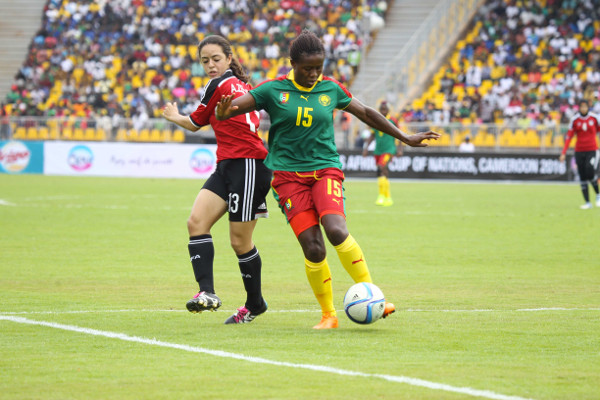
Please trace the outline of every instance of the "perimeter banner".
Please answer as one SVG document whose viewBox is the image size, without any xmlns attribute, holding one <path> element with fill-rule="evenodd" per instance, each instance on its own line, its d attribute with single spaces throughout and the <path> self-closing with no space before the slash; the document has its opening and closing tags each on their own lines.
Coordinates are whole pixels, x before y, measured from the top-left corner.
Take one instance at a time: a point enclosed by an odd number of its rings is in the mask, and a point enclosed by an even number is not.
<svg viewBox="0 0 600 400">
<path fill-rule="evenodd" d="M 445 179 L 508 180 L 563 181 L 573 180 L 577 178 L 573 157 L 567 157 L 566 163 L 561 163 L 558 159 L 558 155 L 550 154 L 526 154 L 472 153 L 466 154 L 423 151 L 407 152 L 402 156 L 393 158 L 389 165 L 390 178 L 423 179 Z M 361 151 L 341 151 L 340 157 L 345 175 L 349 177 L 375 177 L 377 170 L 373 154 L 363 157 Z"/>
<path fill-rule="evenodd" d="M 0 141 L 0 173 L 13 174 L 39 174 L 43 173 L 44 142 L 10 141 Z"/>
<path fill-rule="evenodd" d="M 44 148 L 44 173 L 50 175 L 102 176 L 119 177 L 178 178 L 207 178 L 215 170 L 216 162 L 216 145 L 125 143 L 72 142 L 46 142 Z"/>
</svg>

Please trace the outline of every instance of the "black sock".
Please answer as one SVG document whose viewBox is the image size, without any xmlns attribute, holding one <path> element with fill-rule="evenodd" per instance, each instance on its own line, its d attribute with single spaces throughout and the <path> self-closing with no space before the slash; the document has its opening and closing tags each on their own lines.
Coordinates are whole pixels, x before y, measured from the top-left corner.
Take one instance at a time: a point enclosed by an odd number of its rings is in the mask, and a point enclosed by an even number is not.
<svg viewBox="0 0 600 400">
<path fill-rule="evenodd" d="M 261 289 L 261 272 L 262 262 L 258 251 L 255 246 L 250 252 L 238 256 L 239 266 L 245 289 L 247 293 L 247 298 L 245 306 L 251 311 L 259 311 L 263 303 Z"/>
<path fill-rule="evenodd" d="M 599 189 L 597 180 L 591 180 L 590 182 L 596 194 L 599 194 Z"/>
<path fill-rule="evenodd" d="M 588 203 L 589 201 L 589 192 L 588 183 L 587 181 L 581 183 L 581 189 L 585 202 Z"/>
<path fill-rule="evenodd" d="M 192 236 L 189 241 L 188 248 L 193 269 L 196 281 L 198 282 L 200 291 L 204 291 L 210 293 L 215 293 L 214 288 L 213 263 L 214 257 L 214 247 L 212 237 L 209 233 L 204 235 Z"/>
</svg>

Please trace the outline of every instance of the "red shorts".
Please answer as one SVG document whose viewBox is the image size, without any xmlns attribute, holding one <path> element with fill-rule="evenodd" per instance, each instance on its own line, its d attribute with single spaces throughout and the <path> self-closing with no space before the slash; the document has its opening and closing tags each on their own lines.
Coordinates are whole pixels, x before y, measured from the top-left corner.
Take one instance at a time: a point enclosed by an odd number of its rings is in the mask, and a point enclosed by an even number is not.
<svg viewBox="0 0 600 400">
<path fill-rule="evenodd" d="M 344 190 L 342 183 L 344 179 L 344 173 L 339 168 L 328 168 L 320 170 L 305 172 L 274 171 L 271 184 L 277 201 L 297 236 L 311 226 L 318 225 L 321 217 L 328 214 L 337 214 L 345 217 Z"/>
<path fill-rule="evenodd" d="M 393 155 L 389 153 L 385 153 L 383 154 L 373 156 L 375 157 L 376 165 L 382 167 L 387 166 L 388 163 L 392 160 L 393 156 Z"/>
</svg>

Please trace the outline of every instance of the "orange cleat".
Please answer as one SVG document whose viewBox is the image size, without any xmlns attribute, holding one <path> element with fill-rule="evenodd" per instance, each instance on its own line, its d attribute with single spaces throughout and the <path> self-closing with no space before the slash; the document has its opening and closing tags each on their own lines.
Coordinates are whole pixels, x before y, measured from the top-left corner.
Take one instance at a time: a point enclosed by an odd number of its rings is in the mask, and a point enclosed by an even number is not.
<svg viewBox="0 0 600 400">
<path fill-rule="evenodd" d="M 333 313 L 324 313 L 320 322 L 320 323 L 314 326 L 313 329 L 328 329 L 337 328 L 338 326 L 338 320 L 337 316 L 333 315 L 331 314 Z"/>
<path fill-rule="evenodd" d="M 382 318 L 385 318 L 396 311 L 395 308 L 394 304 L 387 302 L 385 304 L 384 314 L 383 312 Z"/>
</svg>

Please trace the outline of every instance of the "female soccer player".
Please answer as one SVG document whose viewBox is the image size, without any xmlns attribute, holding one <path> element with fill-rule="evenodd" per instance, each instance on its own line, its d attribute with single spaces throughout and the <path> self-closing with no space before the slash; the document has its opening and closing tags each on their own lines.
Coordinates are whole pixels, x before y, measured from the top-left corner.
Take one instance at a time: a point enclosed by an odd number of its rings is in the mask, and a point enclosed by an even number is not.
<svg viewBox="0 0 600 400">
<path fill-rule="evenodd" d="M 356 99 L 338 82 L 322 75 L 325 53 L 322 43 L 313 33 L 305 30 L 292 43 L 290 49 L 291 70 L 287 75 L 263 83 L 241 97 L 225 96 L 216 107 L 216 119 L 223 120 L 245 113 L 263 109 L 270 115 L 269 152 L 265 162 L 274 172 L 272 184 L 274 193 L 303 250 L 307 277 L 322 310 L 322 320 L 313 328 L 322 329 L 337 328 L 338 321 L 333 303 L 331 276 L 327 260 L 324 240 L 319 224 L 323 226 L 326 236 L 337 252 L 342 264 L 355 282 L 371 282 L 371 277 L 361 249 L 355 240 L 349 233 L 346 225 L 342 182 L 344 177 L 334 139 L 333 113 L 336 108 L 349 112 L 367 124 L 412 146 L 427 146 L 422 141 L 426 139 L 437 139 L 440 135 L 431 131 L 408 136 L 403 133 L 376 110 L 366 106 Z M 393 304 L 387 302 L 384 317 L 395 311 Z"/>
<path fill-rule="evenodd" d="M 396 146 L 396 139 L 393 137 L 375 129 L 371 129 L 372 133 L 365 143 L 363 151 L 363 157 L 367 155 L 369 146 L 374 139 L 375 143 L 374 155 L 377 167 L 378 186 L 379 194 L 375 204 L 381 206 L 389 206 L 393 205 L 390 189 L 390 184 L 388 179 L 389 175 L 389 170 L 388 166 L 395 155 L 402 155 L 402 145 Z M 379 110 L 383 116 L 387 118 L 390 123 L 396 125 L 396 122 L 389 116 L 390 110 L 386 101 L 382 101 L 380 105 Z"/>
<path fill-rule="evenodd" d="M 162 114 L 165 118 L 188 130 L 195 131 L 208 124 L 212 125 L 217 141 L 217 168 L 202 187 L 193 205 L 187 224 L 190 239 L 188 247 L 194 274 L 200 290 L 186 305 L 190 312 L 214 311 L 221 306 L 221 301 L 215 293 L 213 271 L 214 247 L 210 229 L 225 213 L 229 212 L 230 243 L 238 258 L 239 266 L 247 296 L 245 304 L 226 320 L 225 324 L 248 323 L 268 309 L 261 292 L 261 258 L 251 238 L 258 218 L 268 216 L 265 198 L 270 188 L 271 172 L 263 163 L 267 153 L 263 143 L 257 132 L 259 124 L 259 113 L 253 110 L 226 121 L 215 120 L 214 108 L 223 95 L 241 96 L 251 89 L 247 77 L 238 61 L 233 56 L 230 43 L 221 36 L 213 35 L 205 38 L 199 45 L 200 60 L 206 73 L 211 79 L 205 89 L 200 106 L 189 116 L 180 115 L 176 103 L 167 103 Z"/>
<path fill-rule="evenodd" d="M 579 112 L 571 119 L 563 148 L 559 158 L 561 162 L 565 161 L 567 151 L 572 139 L 576 134 L 577 138 L 575 149 L 575 159 L 580 180 L 581 191 L 585 201 L 585 203 L 579 208 L 584 209 L 588 209 L 592 208 L 589 193 L 588 182 L 596 193 L 596 206 L 600 208 L 600 197 L 597 172 L 599 161 L 599 153 L 596 138 L 600 131 L 600 117 L 592 113 L 589 113 L 589 104 L 585 99 L 579 102 Z"/>
</svg>

